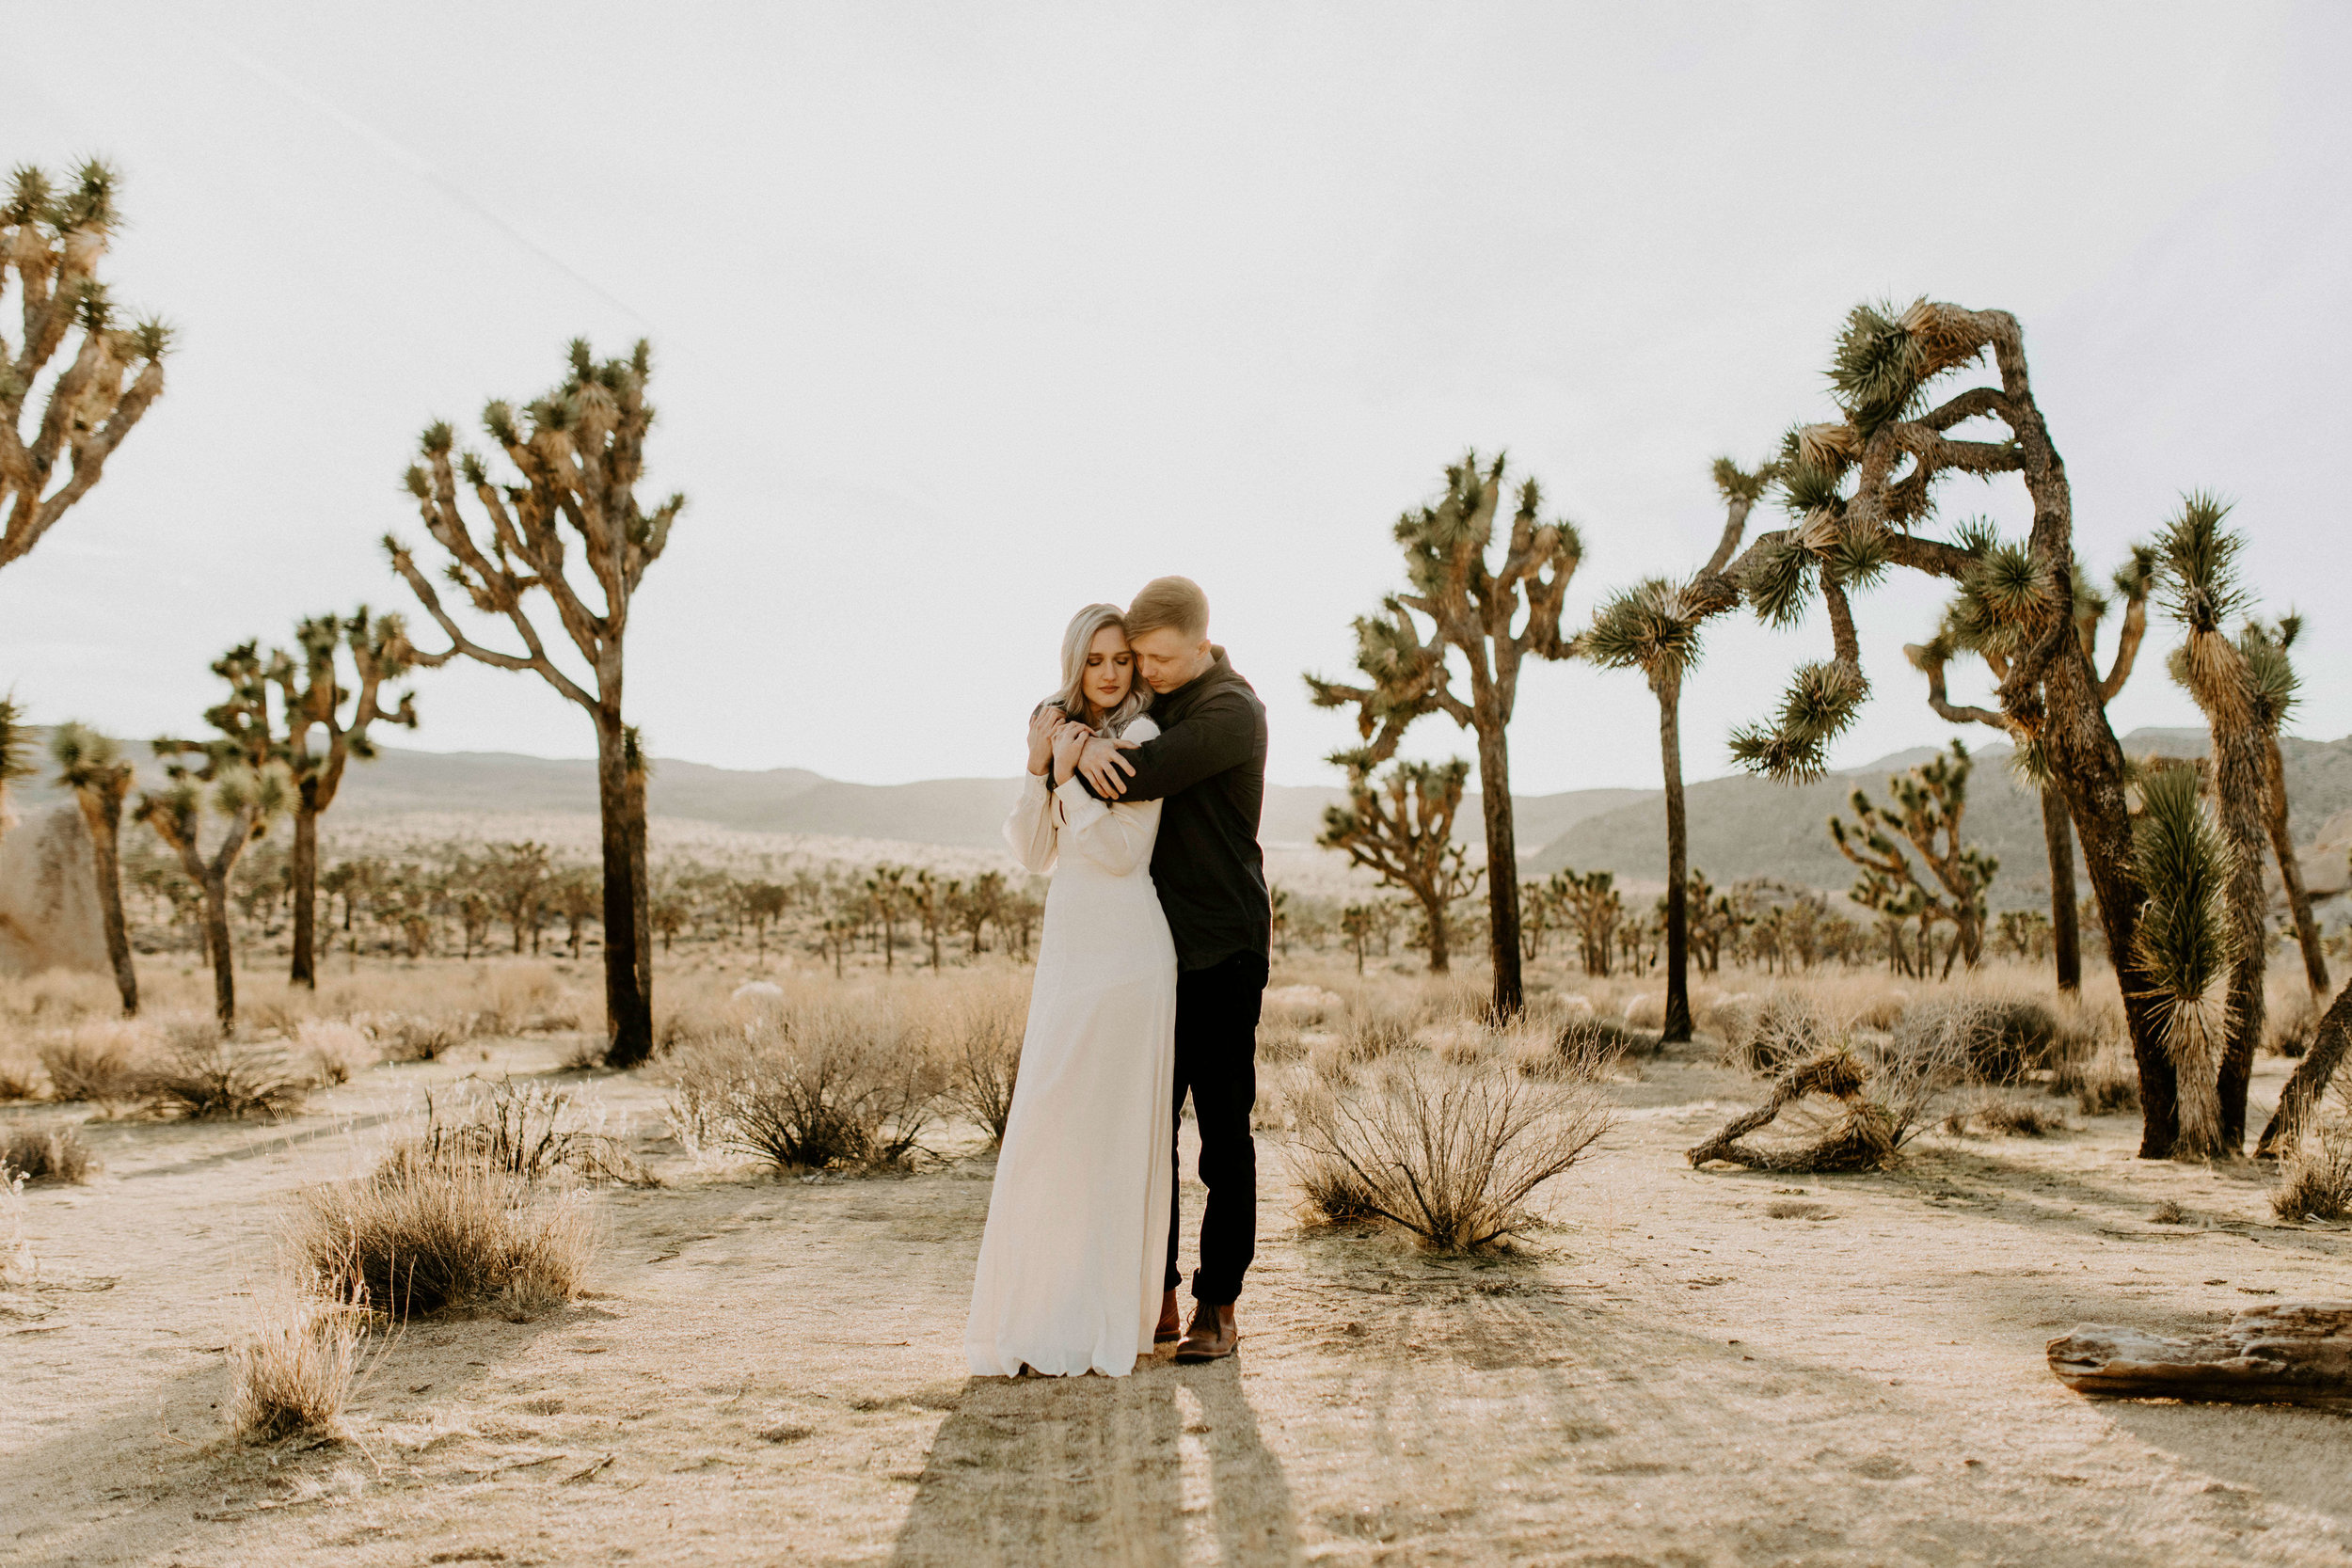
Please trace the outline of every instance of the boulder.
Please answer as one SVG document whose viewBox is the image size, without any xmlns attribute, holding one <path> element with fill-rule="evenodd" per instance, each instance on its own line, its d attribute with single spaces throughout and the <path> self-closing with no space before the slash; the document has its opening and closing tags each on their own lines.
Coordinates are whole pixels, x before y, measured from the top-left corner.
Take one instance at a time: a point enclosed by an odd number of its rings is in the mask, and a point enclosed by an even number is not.
<svg viewBox="0 0 2352 1568">
<path fill-rule="evenodd" d="M 26 975 L 53 969 L 111 974 L 97 891 L 93 848 L 78 806 L 70 803 L 8 828 L 0 837 L 0 975 Z"/>
</svg>

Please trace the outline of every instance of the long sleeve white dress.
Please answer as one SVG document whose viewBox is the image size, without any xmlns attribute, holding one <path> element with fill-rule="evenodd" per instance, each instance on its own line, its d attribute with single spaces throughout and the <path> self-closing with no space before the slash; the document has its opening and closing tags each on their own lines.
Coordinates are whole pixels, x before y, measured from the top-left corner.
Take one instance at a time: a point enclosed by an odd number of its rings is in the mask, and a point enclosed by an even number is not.
<svg viewBox="0 0 2352 1568">
<path fill-rule="evenodd" d="M 1049 791 L 1045 778 L 1029 775 L 1005 832 L 1024 866 L 1052 875 L 1013 1104 L 997 1164 L 965 1336 L 971 1369 L 977 1375 L 1017 1375 L 1024 1364 L 1041 1373 L 1126 1375 L 1152 1345 L 1164 1282 L 1171 1167 L 1175 951 L 1149 869 L 1160 812 L 1158 801 L 1104 806 L 1073 782 Z M 1125 737 L 1143 741 L 1158 732 L 1148 717 L 1137 717 Z"/>
</svg>

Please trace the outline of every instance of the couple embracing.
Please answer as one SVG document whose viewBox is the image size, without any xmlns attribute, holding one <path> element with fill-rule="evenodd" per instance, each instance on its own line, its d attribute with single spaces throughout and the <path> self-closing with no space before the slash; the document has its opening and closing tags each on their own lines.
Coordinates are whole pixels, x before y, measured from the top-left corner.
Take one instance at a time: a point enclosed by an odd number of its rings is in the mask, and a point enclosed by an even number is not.
<svg viewBox="0 0 2352 1568">
<path fill-rule="evenodd" d="M 1052 877 L 1013 1103 L 999 1157 L 965 1336 L 972 1371 L 979 1375 L 1129 1373 L 1140 1355 L 1172 1343 L 1180 1362 L 1230 1356 L 1239 1338 L 1234 1307 L 1255 1240 L 1254 1037 L 1268 971 L 1270 908 L 1257 837 L 1266 750 L 1264 706 L 1208 638 L 1208 602 L 1191 580 L 1164 577 L 1148 584 L 1126 611 L 1098 604 L 1080 610 L 1063 638 L 1061 687 L 1029 719 L 1027 775 L 1005 832 L 1023 865 Z M 1179 1332 L 1176 1127 L 1189 1093 L 1200 1138 L 1198 1172 L 1207 1189 L 1190 1323 Z"/>
</svg>

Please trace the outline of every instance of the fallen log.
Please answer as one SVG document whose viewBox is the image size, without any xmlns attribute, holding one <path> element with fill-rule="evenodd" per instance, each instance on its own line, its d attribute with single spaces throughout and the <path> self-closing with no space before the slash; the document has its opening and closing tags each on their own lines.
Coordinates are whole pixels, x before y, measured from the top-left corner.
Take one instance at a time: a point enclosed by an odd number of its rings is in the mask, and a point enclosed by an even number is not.
<svg viewBox="0 0 2352 1568">
<path fill-rule="evenodd" d="M 2187 1338 L 2170 1338 L 2130 1328 L 2085 1324 L 2047 1344 L 2051 1371 L 2085 1397 L 2245 1403 L 2283 1403 L 2352 1411 L 2352 1303 L 2285 1303 L 2244 1309 L 2224 1328 Z"/>
</svg>

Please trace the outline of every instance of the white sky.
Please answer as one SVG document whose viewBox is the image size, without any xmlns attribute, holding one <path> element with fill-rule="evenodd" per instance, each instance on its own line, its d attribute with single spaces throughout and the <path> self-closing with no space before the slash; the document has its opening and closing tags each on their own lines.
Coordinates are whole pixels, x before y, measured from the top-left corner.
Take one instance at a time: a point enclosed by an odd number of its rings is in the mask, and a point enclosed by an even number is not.
<svg viewBox="0 0 2352 1568">
<path fill-rule="evenodd" d="M 660 411 L 646 497 L 683 487 L 691 507 L 639 597 L 628 704 L 660 754 L 879 782 L 1009 771 L 1071 610 L 1178 570 L 1209 590 L 1219 639 L 1270 703 L 1277 781 L 1327 784 L 1346 721 L 1306 705 L 1300 671 L 1344 672 L 1349 623 L 1399 577 L 1389 526 L 1466 446 L 1504 447 L 1585 532 L 1574 618 L 1613 584 L 1695 565 L 1721 526 L 1708 461 L 1766 455 L 1788 422 L 1822 413 L 1825 351 L 1852 303 L 1920 293 L 2021 315 L 2043 407 L 2072 472 L 2080 547 L 2101 576 L 2192 486 L 2237 498 L 2257 588 L 2312 611 L 2302 734 L 2352 731 L 2352 626 L 2341 611 L 2344 309 L 2352 265 L 2346 98 L 2352 12 L 2328 6 L 1052 7 L 5 6 L 0 157 L 57 165 L 94 150 L 120 161 L 130 223 L 107 266 L 119 298 L 179 325 L 169 388 L 87 501 L 0 580 L 0 675 L 41 721 L 82 716 L 134 737 L 197 724 L 221 648 L 357 600 L 410 609 L 374 541 L 422 532 L 398 480 L 423 423 L 545 388 L 576 333 L 612 353 L 652 336 Z M 1551 665 L 1524 681 L 1512 744 L 1519 791 L 1656 783 L 1655 709 L 1637 676 Z M 534 678 L 469 668 L 422 677 L 419 746 L 588 755 L 587 721 Z M 1723 623 L 1685 701 L 1687 770 L 1725 771 L 1723 739 L 1827 640 Z M 1942 737 L 1899 650 L 1928 628 L 1940 590 L 1900 578 L 1862 608 L 1875 697 L 1840 762 Z M 2197 721 L 2153 660 L 2116 705 L 2117 727 Z M 1947 515 L 2026 515 L 2014 481 L 1946 492 Z M 1430 720 L 1421 751 L 1471 750 Z"/>
</svg>

